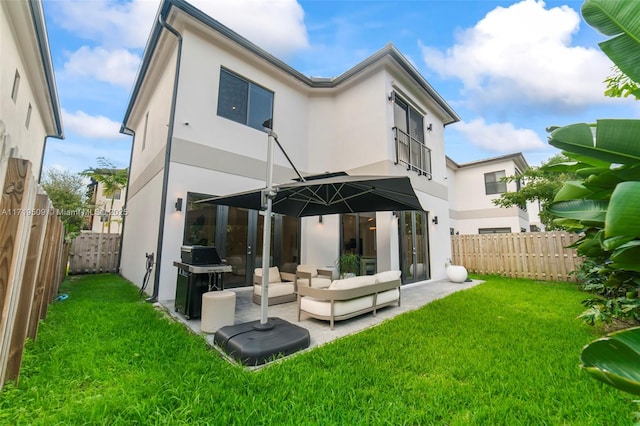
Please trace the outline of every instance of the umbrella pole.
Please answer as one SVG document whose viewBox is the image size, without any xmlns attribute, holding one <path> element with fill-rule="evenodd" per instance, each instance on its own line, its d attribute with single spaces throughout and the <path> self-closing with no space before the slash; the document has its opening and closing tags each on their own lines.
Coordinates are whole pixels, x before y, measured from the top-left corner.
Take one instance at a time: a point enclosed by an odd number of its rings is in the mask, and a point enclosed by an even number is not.
<svg viewBox="0 0 640 426">
<path fill-rule="evenodd" d="M 266 207 L 264 219 L 263 234 L 262 266 L 261 305 L 261 310 L 260 329 L 269 329 L 273 327 L 268 323 L 268 292 L 270 257 L 271 218 L 272 208 L 272 200 L 274 195 L 272 179 L 273 171 L 273 131 L 268 132 L 267 163 L 266 189 L 264 193 L 266 200 Z"/>
</svg>

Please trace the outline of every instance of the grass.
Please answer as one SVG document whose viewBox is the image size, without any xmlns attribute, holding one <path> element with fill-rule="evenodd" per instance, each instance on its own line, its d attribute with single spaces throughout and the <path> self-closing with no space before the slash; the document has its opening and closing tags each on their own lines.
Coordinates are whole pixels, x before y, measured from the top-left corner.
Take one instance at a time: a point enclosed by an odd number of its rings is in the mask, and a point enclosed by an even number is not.
<svg viewBox="0 0 640 426">
<path fill-rule="evenodd" d="M 485 284 L 447 297 L 375 327 L 252 373 L 225 361 L 200 338 L 138 299 L 137 288 L 115 275 L 96 275 L 66 280 L 61 290 L 69 294 L 69 298 L 50 307 L 47 320 L 40 325 L 37 341 L 27 344 L 19 385 L 7 384 L 0 395 L 0 424 L 96 424 L 221 424 L 331 424 L 564 425 L 627 425 L 632 423 L 633 397 L 599 383 L 579 369 L 579 353 L 582 346 L 597 337 L 597 331 L 574 319 L 582 309 L 579 302 L 586 297 L 572 285 L 488 277 Z"/>
</svg>

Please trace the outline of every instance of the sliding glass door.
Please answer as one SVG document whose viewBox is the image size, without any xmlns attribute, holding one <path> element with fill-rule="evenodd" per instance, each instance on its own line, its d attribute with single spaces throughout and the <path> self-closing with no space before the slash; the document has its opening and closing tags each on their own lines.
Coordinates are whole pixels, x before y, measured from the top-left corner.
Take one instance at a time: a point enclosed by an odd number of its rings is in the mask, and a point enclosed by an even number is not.
<svg viewBox="0 0 640 426">
<path fill-rule="evenodd" d="M 399 223 L 400 259 L 403 283 L 410 283 L 430 279 L 430 274 L 428 236 L 427 213 L 419 211 L 405 211 L 400 213 Z"/>
</svg>

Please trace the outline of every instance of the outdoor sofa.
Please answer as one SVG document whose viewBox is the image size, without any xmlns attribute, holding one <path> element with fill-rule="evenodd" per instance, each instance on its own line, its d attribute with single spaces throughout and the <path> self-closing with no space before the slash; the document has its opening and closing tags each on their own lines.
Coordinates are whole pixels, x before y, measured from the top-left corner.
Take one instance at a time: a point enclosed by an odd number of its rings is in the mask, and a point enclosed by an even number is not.
<svg viewBox="0 0 640 426">
<path fill-rule="evenodd" d="M 272 305 L 296 301 L 296 275 L 291 273 L 280 272 L 278 267 L 269 267 L 268 296 L 268 306 Z M 262 268 L 256 268 L 253 275 L 253 302 L 257 304 L 261 304 L 262 296 Z"/>
<path fill-rule="evenodd" d="M 370 312 L 375 316 L 377 309 L 396 304 L 400 307 L 401 299 L 400 288 L 401 284 L 400 271 L 385 271 L 374 275 L 360 276 L 333 281 L 328 288 L 315 288 L 307 286 L 298 286 L 297 292 L 298 308 L 298 320 L 299 322 L 303 313 L 311 317 L 322 320 L 328 320 L 333 330 L 335 321 L 346 319 Z"/>
</svg>

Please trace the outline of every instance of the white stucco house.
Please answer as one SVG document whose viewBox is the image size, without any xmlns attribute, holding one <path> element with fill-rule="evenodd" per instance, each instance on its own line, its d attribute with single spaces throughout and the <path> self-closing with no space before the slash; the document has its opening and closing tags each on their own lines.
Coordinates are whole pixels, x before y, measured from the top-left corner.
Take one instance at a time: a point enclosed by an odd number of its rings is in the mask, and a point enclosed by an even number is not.
<svg viewBox="0 0 640 426">
<path fill-rule="evenodd" d="M 401 268 L 404 283 L 445 278 L 445 262 L 450 256 L 448 173 L 444 147 L 444 127 L 460 120 L 459 116 L 393 45 L 388 45 L 336 78 L 314 78 L 304 75 L 183 0 L 163 0 L 149 38 L 120 132 L 134 136 L 120 266 L 122 275 L 141 286 L 144 274 L 145 253 L 156 253 L 155 275 L 148 289 L 152 299 L 169 300 L 175 298 L 176 272 L 172 262 L 180 258 L 180 246 L 194 244 L 215 245 L 223 258 L 233 265 L 233 273 L 225 275 L 225 286 L 250 285 L 253 268 L 259 266 L 263 217 L 258 211 L 195 203 L 199 199 L 263 187 L 265 183 L 267 136 L 262 125 L 270 119 L 282 145 L 302 175 L 341 171 L 354 175 L 408 175 L 424 209 L 420 211 L 367 213 L 298 218 L 275 215 L 271 264 L 285 269 L 287 264 L 310 263 L 318 266 L 333 265 L 343 252 L 360 253 L 367 273 Z M 297 177 L 281 153 L 276 151 L 274 181 L 278 184 Z"/>
<path fill-rule="evenodd" d="M 450 210 L 450 234 L 518 233 L 541 229 L 542 225 L 539 220 L 539 207 L 534 203 L 528 203 L 526 210 L 518 207 L 505 208 L 494 205 L 492 201 L 507 191 L 518 191 L 520 182 L 500 183 L 500 178 L 507 176 L 514 176 L 522 173 L 529 167 L 522 153 L 516 153 L 459 164 L 447 157 Z"/>
<path fill-rule="evenodd" d="M 94 206 L 92 213 L 89 217 L 89 230 L 92 232 L 115 233 L 120 233 L 123 221 L 122 217 L 123 213 L 126 214 L 124 210 L 124 202 L 126 194 L 126 188 L 119 189 L 112 194 L 106 194 L 103 182 L 93 181 L 88 185 L 89 199 L 90 204 Z"/>
<path fill-rule="evenodd" d="M 64 138 L 61 115 L 42 4 L 41 0 L 0 1 L 0 50 L 2 57 L 0 64 L 0 154 L 29 160 L 32 164 L 32 173 L 35 179 L 40 180 L 47 137 Z"/>
</svg>

